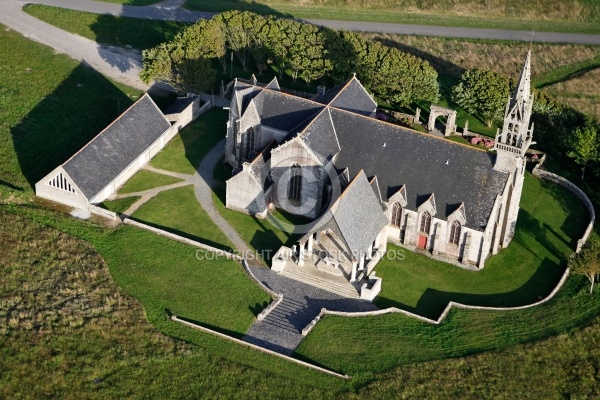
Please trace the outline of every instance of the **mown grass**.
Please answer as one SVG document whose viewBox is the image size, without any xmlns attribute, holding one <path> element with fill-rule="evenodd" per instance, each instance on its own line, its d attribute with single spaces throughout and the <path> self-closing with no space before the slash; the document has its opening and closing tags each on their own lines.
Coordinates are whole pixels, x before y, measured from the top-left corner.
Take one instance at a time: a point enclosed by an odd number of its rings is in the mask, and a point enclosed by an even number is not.
<svg viewBox="0 0 600 400">
<path fill-rule="evenodd" d="M 0 368 L 0 398 L 41 398 L 51 396 L 67 399 L 141 397 L 160 398 L 237 397 L 252 398 L 258 396 L 281 398 L 333 398 L 336 392 L 347 389 L 347 385 L 341 381 L 188 328 L 168 320 L 165 308 L 197 320 L 201 323 L 239 337 L 254 319 L 253 313 L 269 299 L 243 272 L 238 264 L 226 261 L 200 261 L 195 258 L 196 249 L 127 226 L 114 231 L 34 206 L 5 206 L 0 212 L 0 271 Z M 134 294 L 141 302 L 133 298 L 125 292 Z M 75 237 L 83 238 L 93 245 Z"/>
<path fill-rule="evenodd" d="M 141 197 L 137 196 L 130 196 L 132 197 L 127 197 L 119 199 L 113 200 L 108 200 L 103 202 L 102 205 L 105 208 L 111 211 L 118 213 L 123 213 Z"/>
<path fill-rule="evenodd" d="M 139 171 L 132 177 L 118 190 L 118 194 L 125 194 L 134 193 L 169 185 L 183 181 L 182 179 L 143 169 Z"/>
<path fill-rule="evenodd" d="M 123 47 L 128 45 L 141 50 L 153 47 L 163 42 L 173 39 L 177 33 L 190 24 L 172 21 L 158 21 L 99 14 L 34 4 L 25 6 L 24 11 L 36 18 L 62 29 L 105 45 L 111 45 Z"/>
<path fill-rule="evenodd" d="M 140 96 L 140 91 L 112 82 L 95 71 L 64 55 L 57 55 L 49 48 L 28 40 L 19 34 L 0 26 L 0 88 L 0 198 L 15 197 L 27 198 L 31 196 L 33 185 L 55 167 L 66 160 L 113 120 Z"/>
<path fill-rule="evenodd" d="M 509 247 L 487 261 L 483 271 L 469 271 L 407 251 L 402 251 L 403 260 L 383 259 L 376 267 L 377 274 L 383 278 L 383 291 L 375 303 L 383 308 L 395 306 L 436 320 L 450 301 L 473 305 L 508 307 L 534 303 L 551 292 L 564 272 L 567 259 L 572 253 L 578 239 L 582 234 L 589 216 L 578 198 L 564 188 L 532 177 L 527 174 L 516 234 Z M 399 249 L 392 246 L 390 251 L 394 252 Z"/>
<path fill-rule="evenodd" d="M 235 248 L 224 234 L 214 223 L 198 202 L 192 186 L 186 186 L 161 192 L 139 208 L 132 216 L 136 220 L 147 223 L 160 228 L 218 248 L 230 251 Z"/>
<path fill-rule="evenodd" d="M 504 307 L 530 304 L 548 295 L 556 285 L 577 239 L 581 235 L 588 217 L 579 200 L 572 194 L 564 189 L 528 176 L 522 200 L 516 235 L 509 247 L 489 260 L 484 270 L 476 272 L 462 270 L 406 251 L 404 260 L 382 260 L 376 269 L 383 280 L 383 289 L 377 304 L 383 307 L 395 306 L 436 320 L 450 300 L 467 304 Z M 486 350 L 499 349 L 525 341 L 547 337 L 572 328 L 600 312 L 596 296 L 587 296 L 585 278 L 571 277 L 556 299 L 545 305 L 526 310 L 498 312 L 454 310 L 440 326 L 429 325 L 400 315 L 391 315 L 359 319 L 326 317 L 297 348 L 298 354 L 334 369 L 357 373 L 361 370 L 379 372 L 399 364 L 462 356 Z M 348 352 L 341 357 L 342 343 L 353 343 Z M 369 330 L 369 340 L 362 339 Z M 334 343 L 340 343 L 336 351 Z"/>
<path fill-rule="evenodd" d="M 227 112 L 215 107 L 202 115 L 196 120 L 180 131 L 179 135 L 176 135 L 162 151 L 152 159 L 150 163 L 153 167 L 170 171 L 182 173 L 193 174 L 199 166 L 202 159 L 217 143 L 225 137 L 225 126 L 228 116 Z"/>
<path fill-rule="evenodd" d="M 490 28 L 515 30 L 589 33 L 600 33 L 600 7 L 597 3 L 586 1 L 557 1 L 550 4 L 541 0 L 533 1 L 527 3 L 512 1 L 508 4 L 500 0 L 482 3 L 477 1 L 444 1 L 423 3 L 419 1 L 379 1 L 375 2 L 339 1 L 318 2 L 310 1 L 263 0 L 259 1 L 213 0 L 187 0 L 185 6 L 190 9 L 204 11 L 221 12 L 233 9 L 251 11 L 265 15 L 274 15 L 287 17 L 395 23 L 482 28 Z"/>
</svg>

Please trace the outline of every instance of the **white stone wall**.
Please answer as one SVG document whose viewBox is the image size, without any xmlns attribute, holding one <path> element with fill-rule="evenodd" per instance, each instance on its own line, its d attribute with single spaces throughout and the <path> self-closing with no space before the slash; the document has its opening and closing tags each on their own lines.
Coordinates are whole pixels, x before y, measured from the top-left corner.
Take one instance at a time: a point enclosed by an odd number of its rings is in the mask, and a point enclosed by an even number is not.
<svg viewBox="0 0 600 400">
<path fill-rule="evenodd" d="M 267 206 L 262 188 L 248 169 L 247 164 L 245 164 L 245 168 L 226 182 L 226 207 L 232 209 L 255 215 L 263 216 L 267 210 Z"/>
<path fill-rule="evenodd" d="M 63 168 L 59 166 L 35 184 L 35 194 L 39 197 L 70 206 L 81 209 L 87 209 L 88 204 L 88 200 L 66 173 Z M 76 193 L 72 193 L 68 191 L 51 186 L 47 183 L 60 173 L 63 175 L 74 189 Z"/>
</svg>

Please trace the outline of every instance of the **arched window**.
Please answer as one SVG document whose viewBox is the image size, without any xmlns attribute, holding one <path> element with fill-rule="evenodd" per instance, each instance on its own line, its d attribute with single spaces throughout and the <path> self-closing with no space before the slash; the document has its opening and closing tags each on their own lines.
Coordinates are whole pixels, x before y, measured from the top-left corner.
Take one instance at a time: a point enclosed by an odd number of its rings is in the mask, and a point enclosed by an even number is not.
<svg viewBox="0 0 600 400">
<path fill-rule="evenodd" d="M 398 202 L 394 203 L 392 208 L 391 223 L 393 225 L 399 227 L 401 226 L 402 212 L 402 206 Z"/>
<path fill-rule="evenodd" d="M 429 212 L 426 211 L 421 215 L 420 231 L 429 234 L 430 230 L 431 222 L 431 216 Z"/>
<path fill-rule="evenodd" d="M 301 202 L 302 178 L 302 173 L 301 168 L 299 164 L 294 164 L 291 168 L 291 175 L 288 186 L 288 198 L 291 203 L 297 205 Z"/>
<path fill-rule="evenodd" d="M 255 132 L 254 128 L 250 128 L 247 130 L 246 137 L 247 153 L 251 153 L 250 152 L 255 150 Z"/>
<path fill-rule="evenodd" d="M 457 221 L 456 220 L 451 223 L 451 224 L 449 243 L 456 245 L 460 244 L 459 243 L 461 231 L 461 224 Z"/>
</svg>

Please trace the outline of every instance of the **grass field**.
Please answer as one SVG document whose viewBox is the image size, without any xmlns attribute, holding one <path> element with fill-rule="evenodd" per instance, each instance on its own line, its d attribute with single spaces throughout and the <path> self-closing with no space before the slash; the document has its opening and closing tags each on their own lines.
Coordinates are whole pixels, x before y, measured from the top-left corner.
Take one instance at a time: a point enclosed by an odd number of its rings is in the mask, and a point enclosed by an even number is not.
<svg viewBox="0 0 600 400">
<path fill-rule="evenodd" d="M 136 220 L 148 223 L 152 225 L 209 245 L 226 250 L 234 250 L 233 246 L 221 230 L 217 227 L 197 201 L 193 186 L 185 186 L 180 188 L 168 190 L 160 193 L 151 199 L 131 216 Z"/>
<path fill-rule="evenodd" d="M 269 298 L 244 273 L 238 264 L 225 261 L 207 263 L 195 259 L 196 249 L 129 227 L 112 231 L 35 206 L 5 206 L 0 211 L 0 279 L 2 286 L 0 296 L 0 398 L 39 398 L 52 396 L 67 399 L 141 397 L 182 399 L 202 396 L 232 398 L 236 396 L 251 398 L 261 395 L 279 398 L 333 398 L 335 393 L 348 388 L 344 382 L 179 325 L 168 320 L 165 308 L 239 337 L 254 319 L 253 315 Z M 123 291 L 136 295 L 137 301 Z"/>
<path fill-rule="evenodd" d="M 582 233 L 588 216 L 579 199 L 567 190 L 527 175 L 521 205 L 516 234 L 509 247 L 487 261 L 484 270 L 475 272 L 466 270 L 407 251 L 403 251 L 404 259 L 400 261 L 384 259 L 376 266 L 377 275 L 383 278 L 383 290 L 376 302 L 382 308 L 395 306 L 436 320 L 450 300 L 466 304 L 507 307 L 533 303 L 550 293 L 561 277 L 568 258 L 575 248 L 576 240 Z"/>
<path fill-rule="evenodd" d="M 102 44 L 124 47 L 128 45 L 140 50 L 150 48 L 175 37 L 178 32 L 190 24 L 170 21 L 157 21 L 98 14 L 41 5 L 28 5 L 23 8 L 27 13 L 43 21 L 65 30 L 79 35 Z"/>
<path fill-rule="evenodd" d="M 126 194 L 144 191 L 158 187 L 165 186 L 183 181 L 178 178 L 153 172 L 148 170 L 143 169 L 139 171 L 132 177 L 118 190 L 118 194 Z"/>
<path fill-rule="evenodd" d="M 449 0 L 424 2 L 417 0 L 394 1 L 390 0 L 369 1 L 345 0 L 263 0 L 259 1 L 235 0 L 187 0 L 186 7 L 194 10 L 221 12 L 234 9 L 251 11 L 265 15 L 275 15 L 287 17 L 378 22 L 485 28 L 565 32 L 600 33 L 600 5 L 594 0 L 569 0 L 555 1 L 550 3 L 540 0 L 525 2 L 494 0 L 482 2 L 475 0 L 453 1 Z"/>
<path fill-rule="evenodd" d="M 140 96 L 139 91 L 114 83 L 90 68 L 84 66 L 64 55 L 56 55 L 51 49 L 28 40 L 19 34 L 0 27 L 0 81 L 4 83 L 0 87 L 0 199 L 10 197 L 28 197 L 32 195 L 32 186 L 55 167 L 66 160 L 113 120 Z"/>
<path fill-rule="evenodd" d="M 176 135 L 162 151 L 152 159 L 151 165 L 157 168 L 175 172 L 191 174 L 195 172 L 204 156 L 221 140 L 225 137 L 224 127 L 227 120 L 227 112 L 217 108 L 208 111 L 195 121 L 184 128 L 179 135 Z"/>
<path fill-rule="evenodd" d="M 109 201 L 105 201 L 101 204 L 107 209 L 113 211 L 117 213 L 123 213 L 141 197 L 135 196 L 128 197 Z"/>
</svg>

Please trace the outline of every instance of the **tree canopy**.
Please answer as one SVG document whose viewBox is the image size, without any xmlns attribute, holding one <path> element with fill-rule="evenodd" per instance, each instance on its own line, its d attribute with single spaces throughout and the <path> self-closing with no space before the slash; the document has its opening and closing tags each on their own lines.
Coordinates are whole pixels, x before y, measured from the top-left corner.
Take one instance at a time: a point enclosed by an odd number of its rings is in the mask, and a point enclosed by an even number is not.
<svg viewBox="0 0 600 400">
<path fill-rule="evenodd" d="M 590 281 L 590 295 L 593 291 L 594 285 L 600 274 L 600 240 L 592 239 L 586 243 L 580 253 L 571 258 L 569 262 L 569 267 L 574 274 L 585 275 Z"/>
<path fill-rule="evenodd" d="M 469 113 L 481 115 L 484 119 L 487 126 L 491 127 L 493 122 L 503 118 L 503 112 L 510 90 L 510 82 L 508 78 L 493 71 L 481 69 L 474 69 L 466 72 L 462 75 L 459 84 L 454 87 L 452 91 L 452 99 Z"/>
<path fill-rule="evenodd" d="M 586 167 L 589 162 L 595 162 L 600 161 L 600 143 L 597 128 L 589 122 L 583 127 L 577 127 L 571 137 L 571 150 L 566 154 L 570 157 L 573 158 L 576 163 L 582 167 L 582 179 L 584 179 L 585 171 Z"/>
<path fill-rule="evenodd" d="M 437 80 L 437 73 L 428 62 L 377 42 L 370 41 L 356 33 L 329 29 L 288 19 L 277 19 L 273 17 L 265 17 L 249 12 L 229 11 L 217 15 L 208 21 L 202 20 L 183 31 L 170 41 L 143 52 L 144 63 L 140 76 L 146 83 L 155 80 L 167 82 L 177 88 L 207 88 L 214 84 L 216 73 L 211 72 L 211 66 L 205 60 L 217 59 L 226 71 L 226 54 L 233 52 L 245 71 L 253 59 L 260 74 L 271 65 L 280 75 L 287 74 L 294 80 L 301 79 L 307 83 L 326 77 L 336 84 L 348 78 L 352 73 L 356 73 L 366 87 L 379 96 L 393 103 L 404 106 L 417 100 L 436 101 L 439 97 L 439 86 Z M 201 65 L 193 68 L 190 64 L 196 62 Z"/>
</svg>

